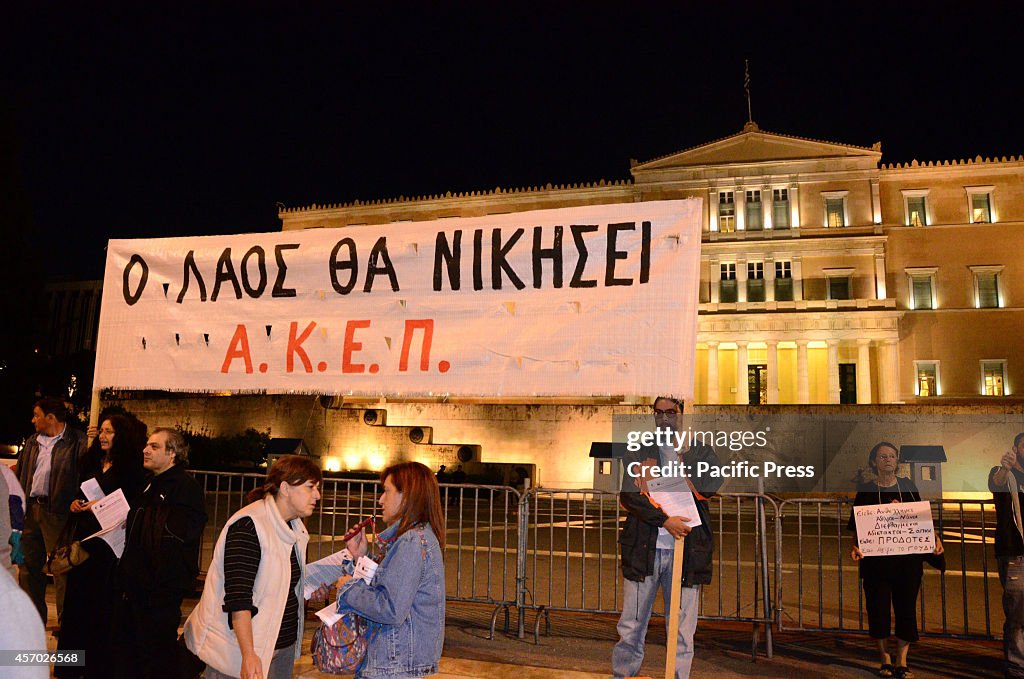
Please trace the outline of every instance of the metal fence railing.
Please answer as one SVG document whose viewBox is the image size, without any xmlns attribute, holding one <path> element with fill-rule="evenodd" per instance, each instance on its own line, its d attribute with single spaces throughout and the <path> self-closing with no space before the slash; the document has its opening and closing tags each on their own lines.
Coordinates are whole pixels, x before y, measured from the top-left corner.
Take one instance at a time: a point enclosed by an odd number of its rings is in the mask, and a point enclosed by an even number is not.
<svg viewBox="0 0 1024 679">
<path fill-rule="evenodd" d="M 512 608 L 517 611 L 519 636 L 524 636 L 524 612 L 536 610 L 535 641 L 542 621 L 549 627 L 551 611 L 617 614 L 622 606 L 619 534 L 625 514 L 615 493 L 592 490 L 535 488 L 521 494 L 511 487 L 441 484 L 442 500 L 446 510 L 445 574 L 448 600 L 493 604 L 491 636 L 499 614 L 504 611 L 506 632 Z M 757 493 L 727 493 L 711 497 L 710 506 L 715 545 L 713 579 L 701 592 L 701 619 L 751 623 L 755 653 L 763 628 L 768 655 L 772 652 L 772 629 L 866 633 L 867 623 L 857 566 L 848 556 L 853 533 L 846 528 L 852 502 L 833 498 L 777 500 Z M 995 525 L 992 501 L 932 501 L 936 530 L 943 540 L 948 568 L 945 575 L 926 567 L 919 602 L 919 624 L 922 634 L 969 638 L 997 638 L 1003 622 L 995 559 L 988 553 Z M 306 521 L 310 536 L 309 561 L 319 559 L 343 548 L 339 536 L 364 517 L 378 515 L 379 482 L 365 479 L 325 479 L 317 512 Z M 211 561 L 216 538 L 231 515 L 245 504 L 245 494 L 264 480 L 262 475 L 196 471 L 195 475 L 205 490 L 209 517 L 201 552 L 203 571 Z"/>
<path fill-rule="evenodd" d="M 811 499 L 786 500 L 779 505 L 776 539 L 781 579 L 777 596 L 778 626 L 782 630 L 867 632 L 867 623 L 863 593 L 856 564 L 849 556 L 854 534 L 847 527 L 852 505 L 849 499 Z M 995 526 L 993 501 L 935 501 L 931 502 L 937 535 L 942 539 L 948 568 L 944 574 L 926 565 L 918 602 L 918 626 L 923 635 L 994 639 L 1002 624 L 997 570 L 989 552 Z"/>
</svg>

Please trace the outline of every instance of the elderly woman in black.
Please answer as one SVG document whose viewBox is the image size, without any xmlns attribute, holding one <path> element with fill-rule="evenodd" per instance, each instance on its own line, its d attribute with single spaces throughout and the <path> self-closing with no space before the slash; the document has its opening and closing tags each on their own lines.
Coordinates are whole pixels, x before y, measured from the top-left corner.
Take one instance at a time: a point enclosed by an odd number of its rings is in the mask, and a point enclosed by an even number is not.
<svg viewBox="0 0 1024 679">
<path fill-rule="evenodd" d="M 870 636 L 876 641 L 880 657 L 879 676 L 912 679 L 914 675 L 907 667 L 907 657 L 910 644 L 919 639 L 916 616 L 916 603 L 922 578 L 924 554 L 881 556 L 863 556 L 855 536 L 850 556 L 859 563 L 868 616 Z M 921 501 L 921 496 L 911 479 L 896 477 L 899 454 L 895 444 L 883 441 L 875 445 L 869 453 L 868 463 L 876 476 L 874 480 L 859 485 L 853 506 L 874 505 Z M 895 635 L 898 642 L 895 666 L 887 649 L 887 642 L 890 635 L 890 606 L 895 615 Z M 936 535 L 934 555 L 940 555 L 944 551 L 941 542 Z M 857 531 L 852 510 L 847 529 Z"/>
</svg>

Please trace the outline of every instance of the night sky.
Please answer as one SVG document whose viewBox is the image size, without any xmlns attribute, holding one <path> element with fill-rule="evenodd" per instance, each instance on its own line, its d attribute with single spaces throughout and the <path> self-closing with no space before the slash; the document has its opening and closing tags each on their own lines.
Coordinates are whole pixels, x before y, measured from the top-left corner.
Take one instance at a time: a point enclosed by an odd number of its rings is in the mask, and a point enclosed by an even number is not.
<svg viewBox="0 0 1024 679">
<path fill-rule="evenodd" d="M 884 162 L 1023 154 L 1020 5 L 930 4 L 891 6 L 762 3 L 695 10 L 687 5 L 508 3 L 390 5 L 388 10 L 365 9 L 373 3 L 280 3 L 280 9 L 213 1 L 204 3 L 133 4 L 28 2 L 5 19 L 7 35 L 0 52 L 8 78 L 0 124 L 9 185 L 4 190 L 25 208 L 3 211 L 4 229 L 27 227 L 50 276 L 100 277 L 106 239 L 277 230 L 276 202 L 286 206 L 553 183 L 629 178 L 629 158 L 648 159 L 738 132 L 746 120 L 742 64 L 749 58 L 754 118 L 764 130 L 867 146 L 882 140 Z"/>
</svg>

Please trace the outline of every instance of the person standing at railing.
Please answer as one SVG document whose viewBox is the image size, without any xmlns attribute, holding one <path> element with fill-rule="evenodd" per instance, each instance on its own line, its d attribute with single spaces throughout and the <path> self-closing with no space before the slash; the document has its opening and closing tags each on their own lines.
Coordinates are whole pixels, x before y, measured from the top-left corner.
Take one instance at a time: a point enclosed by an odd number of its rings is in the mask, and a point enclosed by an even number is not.
<svg viewBox="0 0 1024 679">
<path fill-rule="evenodd" d="M 250 503 L 234 514 L 224 526 L 217 541 L 201 599 L 185 623 L 184 636 L 188 648 L 207 664 L 205 679 L 291 679 L 295 662 L 301 655 L 304 613 L 303 586 L 306 548 L 310 538 L 302 520 L 311 516 L 320 498 L 321 469 L 307 456 L 285 455 L 274 461 L 263 485 L 250 492 L 246 498 Z"/>
<path fill-rule="evenodd" d="M 912 679 L 914 675 L 907 667 L 907 658 L 910 644 L 919 640 L 916 615 L 916 604 L 923 573 L 924 556 L 920 554 L 864 557 L 858 546 L 854 515 L 852 509 L 847 527 L 855 533 L 851 554 L 852 559 L 859 562 L 859 570 L 863 585 L 869 624 L 869 634 L 876 642 L 880 659 L 879 676 Z M 893 503 L 922 501 L 919 492 L 911 479 L 896 477 L 899 454 L 895 444 L 883 441 L 875 445 L 869 453 L 868 464 L 876 476 L 875 480 L 859 484 L 853 506 L 878 505 Z M 895 634 L 897 641 L 896 664 L 886 649 L 891 630 L 891 611 L 895 613 Z M 943 554 L 943 546 L 936 535 L 934 555 Z"/>
<path fill-rule="evenodd" d="M 995 551 L 998 561 L 999 575 L 1003 590 L 1003 605 L 1005 617 L 1003 635 L 1006 678 L 1024 678 L 1024 524 L 1021 517 L 1021 506 L 1024 502 L 1024 495 L 1020 494 L 1024 486 L 1024 431 L 1014 437 L 1013 448 L 1002 456 L 999 466 L 992 468 L 989 475 L 989 489 L 993 494 L 997 517 L 995 540 Z"/>
<path fill-rule="evenodd" d="M 695 445 L 684 451 L 678 451 L 672 446 L 642 448 L 635 452 L 627 452 L 623 460 L 624 477 L 619 499 L 627 514 L 619 541 L 621 545 L 621 564 L 624 580 L 624 604 L 617 628 L 620 637 L 612 651 L 612 669 L 616 679 L 634 676 L 640 671 L 644 656 L 645 637 L 658 589 L 662 590 L 665 608 L 669 608 L 672 587 L 681 587 L 675 679 L 685 679 L 689 676 L 694 653 L 693 640 L 698 618 L 700 585 L 709 584 L 712 576 L 713 538 L 707 498 L 713 496 L 722 485 L 723 478 L 706 474 L 688 479 L 702 524 L 691 530 L 687 523 L 697 517 L 669 516 L 649 498 L 644 479 L 628 476 L 629 463 L 665 465 L 682 463 L 695 470 L 700 461 L 717 468 L 719 461 L 713 449 L 704 445 Z M 684 404 L 675 398 L 659 396 L 654 403 L 655 428 L 677 432 Z M 671 583 L 675 540 L 685 540 L 681 583 Z"/>
</svg>

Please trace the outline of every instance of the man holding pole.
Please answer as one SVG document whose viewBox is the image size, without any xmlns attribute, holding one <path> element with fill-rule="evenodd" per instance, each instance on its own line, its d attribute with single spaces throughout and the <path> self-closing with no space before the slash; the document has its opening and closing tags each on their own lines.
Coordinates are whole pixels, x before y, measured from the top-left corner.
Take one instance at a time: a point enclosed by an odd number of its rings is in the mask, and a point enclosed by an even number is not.
<svg viewBox="0 0 1024 679">
<path fill-rule="evenodd" d="M 666 615 L 666 626 L 669 631 L 667 667 L 675 667 L 674 676 L 678 679 L 689 677 L 693 656 L 693 638 L 697 623 L 699 604 L 699 585 L 711 583 L 713 540 L 707 499 L 721 487 L 722 478 L 704 475 L 687 479 L 701 523 L 692 529 L 688 526 L 696 517 L 667 515 L 648 493 L 646 476 L 635 476 L 629 473 L 643 467 L 685 464 L 690 471 L 696 469 L 699 461 L 716 468 L 720 462 L 710 446 L 693 445 L 682 451 L 668 444 L 626 453 L 623 460 L 624 475 L 619 497 L 627 515 L 620 537 L 622 570 L 625 581 L 623 610 L 617 628 L 620 638 L 612 652 L 613 675 L 618 679 L 637 675 L 642 665 L 646 632 L 657 592 L 661 588 L 666 612 L 672 609 L 678 600 L 678 618 Z M 660 430 L 678 431 L 683 405 L 682 401 L 660 395 L 654 402 L 655 427 Z"/>
</svg>

